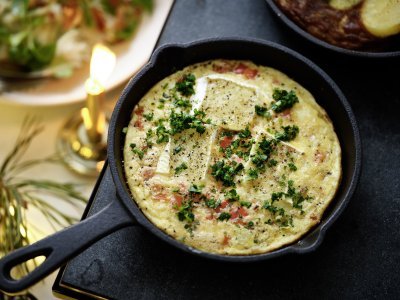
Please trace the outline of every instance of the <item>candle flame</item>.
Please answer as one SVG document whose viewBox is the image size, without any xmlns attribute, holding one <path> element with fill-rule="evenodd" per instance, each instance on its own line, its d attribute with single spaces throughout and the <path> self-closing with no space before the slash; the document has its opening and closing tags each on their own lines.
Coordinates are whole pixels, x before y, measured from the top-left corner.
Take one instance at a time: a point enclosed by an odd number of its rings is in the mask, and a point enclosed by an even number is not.
<svg viewBox="0 0 400 300">
<path fill-rule="evenodd" d="M 111 74 L 115 66 L 116 62 L 116 57 L 114 53 L 110 49 L 105 46 L 101 44 L 96 44 L 93 49 L 92 54 L 90 65 L 90 76 L 93 80 L 98 82 L 104 86 L 107 80 Z"/>
</svg>

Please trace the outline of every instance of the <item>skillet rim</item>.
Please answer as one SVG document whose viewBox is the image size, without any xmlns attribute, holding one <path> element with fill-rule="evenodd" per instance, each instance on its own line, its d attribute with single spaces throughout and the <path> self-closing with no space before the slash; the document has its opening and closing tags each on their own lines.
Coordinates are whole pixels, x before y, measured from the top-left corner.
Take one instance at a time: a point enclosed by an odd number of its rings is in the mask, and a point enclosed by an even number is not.
<svg viewBox="0 0 400 300">
<path fill-rule="evenodd" d="M 222 38 L 213 38 L 203 39 L 187 43 L 172 43 L 164 45 L 155 50 L 148 63 L 128 82 L 115 106 L 113 113 L 110 120 L 108 136 L 108 157 L 110 169 L 117 193 L 118 200 L 122 203 L 127 211 L 136 219 L 137 223 L 144 227 L 160 239 L 185 252 L 214 260 L 226 262 L 252 262 L 270 259 L 286 254 L 293 253 L 307 253 L 316 249 L 321 243 L 327 230 L 334 222 L 344 210 L 354 193 L 360 176 L 361 168 L 361 140 L 356 120 L 349 103 L 335 82 L 320 68 L 314 63 L 300 54 L 284 46 L 268 41 L 252 38 L 224 37 Z M 354 140 L 354 168 L 353 166 L 349 187 L 343 192 L 343 196 L 329 216 L 325 216 L 321 222 L 306 233 L 297 241 L 267 253 L 244 255 L 226 255 L 210 253 L 196 249 L 180 242 L 170 236 L 153 224 L 141 211 L 132 198 L 130 194 L 126 189 L 125 178 L 121 178 L 120 174 L 118 170 L 118 165 L 122 167 L 123 161 L 116 161 L 116 153 L 122 150 L 118 146 L 115 138 L 117 134 L 116 129 L 120 114 L 124 113 L 121 109 L 132 87 L 137 84 L 146 73 L 153 68 L 157 68 L 158 59 L 164 51 L 175 48 L 179 50 L 190 51 L 197 47 L 207 44 L 213 44 L 216 43 L 238 43 L 255 44 L 259 46 L 272 48 L 305 64 L 320 76 L 332 89 L 344 109 L 349 121 L 352 130 L 351 135 Z M 310 238 L 312 242 L 304 246 L 303 242 L 306 238 Z"/>
<path fill-rule="evenodd" d="M 298 25 L 287 16 L 277 5 L 274 0 L 265 0 L 274 13 L 275 17 L 276 17 L 283 23 L 298 35 L 312 43 L 318 46 L 339 54 L 349 56 L 361 58 L 380 59 L 391 59 L 395 58 L 400 57 L 400 50 L 381 52 L 377 52 L 354 50 L 348 49 L 333 45 L 320 39 L 309 33 Z"/>
</svg>

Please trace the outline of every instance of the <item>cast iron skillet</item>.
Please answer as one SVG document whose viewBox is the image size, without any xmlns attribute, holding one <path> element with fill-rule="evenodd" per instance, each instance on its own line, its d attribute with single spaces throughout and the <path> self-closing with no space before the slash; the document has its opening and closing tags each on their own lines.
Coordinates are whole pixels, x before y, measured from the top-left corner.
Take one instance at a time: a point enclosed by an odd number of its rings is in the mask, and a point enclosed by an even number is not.
<svg viewBox="0 0 400 300">
<path fill-rule="evenodd" d="M 312 43 L 329 50 L 338 53 L 355 57 L 366 58 L 391 58 L 400 57 L 400 38 L 397 38 L 396 41 L 391 44 L 389 48 L 384 51 L 377 51 L 377 52 L 357 50 L 353 50 L 340 47 L 330 44 L 316 37 L 309 33 L 298 25 L 288 17 L 284 13 L 275 2 L 274 0 L 266 0 L 266 1 L 272 10 L 280 20 L 296 33 Z"/>
<path fill-rule="evenodd" d="M 115 107 L 110 123 L 108 142 L 108 155 L 109 165 L 118 196 L 102 211 L 79 223 L 31 245 L 17 250 L 0 260 L 0 290 L 10 293 L 15 293 L 25 289 L 37 282 L 101 238 L 123 227 L 134 225 L 142 226 L 162 240 L 186 252 L 206 258 L 228 262 L 253 262 L 269 259 L 289 253 L 304 253 L 314 250 L 321 242 L 327 229 L 337 218 L 343 210 L 353 194 L 360 173 L 361 145 L 356 121 L 349 104 L 340 90 L 328 75 L 306 58 L 287 48 L 273 43 L 259 40 L 227 38 L 228 39 L 210 39 L 182 45 L 167 45 L 156 50 L 148 64 L 128 83 Z M 172 238 L 159 229 L 146 218 L 132 199 L 124 177 L 123 156 L 124 135 L 121 130 L 129 123 L 133 109 L 138 102 L 152 86 L 165 77 L 186 66 L 194 63 L 216 58 L 235 59 L 246 59 L 281 70 L 308 89 L 315 97 L 321 106 L 325 108 L 333 122 L 342 147 L 343 178 L 335 199 L 324 216 L 320 224 L 295 243 L 269 253 L 245 256 L 231 256 L 206 253 L 190 247 Z M 13 267 L 22 262 L 38 256 L 45 256 L 46 260 L 38 267 L 24 278 L 15 281 L 9 273 Z"/>
</svg>

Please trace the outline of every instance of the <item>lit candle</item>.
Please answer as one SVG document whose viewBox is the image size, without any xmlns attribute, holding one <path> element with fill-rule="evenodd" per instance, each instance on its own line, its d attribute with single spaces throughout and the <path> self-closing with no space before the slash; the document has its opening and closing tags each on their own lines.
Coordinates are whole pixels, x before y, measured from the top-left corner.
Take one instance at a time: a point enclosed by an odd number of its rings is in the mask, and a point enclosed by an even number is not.
<svg viewBox="0 0 400 300">
<path fill-rule="evenodd" d="M 93 144 L 99 143 L 102 139 L 104 132 L 105 117 L 102 108 L 102 102 L 104 97 L 105 89 L 104 88 L 106 81 L 113 71 L 116 61 L 115 54 L 109 49 L 103 45 L 99 44 L 96 44 L 93 49 L 90 65 L 90 78 L 85 83 L 85 89 L 87 94 L 86 107 L 82 109 L 81 113 L 89 141 Z"/>
</svg>

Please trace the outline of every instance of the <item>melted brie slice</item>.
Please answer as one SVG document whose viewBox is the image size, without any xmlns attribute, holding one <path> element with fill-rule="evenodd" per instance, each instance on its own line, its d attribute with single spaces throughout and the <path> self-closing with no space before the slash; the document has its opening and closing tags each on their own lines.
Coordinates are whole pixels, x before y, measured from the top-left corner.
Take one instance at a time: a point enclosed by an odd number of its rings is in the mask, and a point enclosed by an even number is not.
<svg viewBox="0 0 400 300">
<path fill-rule="evenodd" d="M 199 107 L 200 110 L 204 111 L 211 120 L 215 120 L 215 124 L 220 126 L 222 128 L 232 130 L 244 130 L 248 124 L 252 122 L 255 114 L 254 107 L 257 100 L 257 92 L 255 88 L 242 84 L 239 82 L 223 78 L 213 78 L 208 77 L 207 82 L 206 91 Z"/>
</svg>

